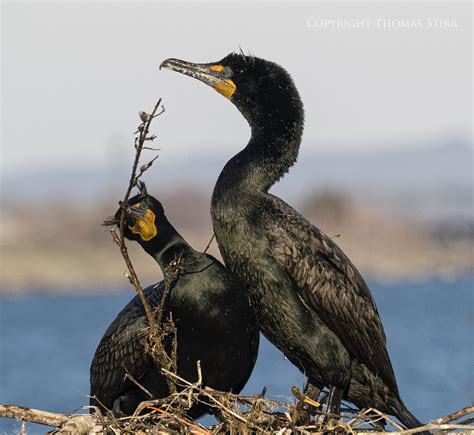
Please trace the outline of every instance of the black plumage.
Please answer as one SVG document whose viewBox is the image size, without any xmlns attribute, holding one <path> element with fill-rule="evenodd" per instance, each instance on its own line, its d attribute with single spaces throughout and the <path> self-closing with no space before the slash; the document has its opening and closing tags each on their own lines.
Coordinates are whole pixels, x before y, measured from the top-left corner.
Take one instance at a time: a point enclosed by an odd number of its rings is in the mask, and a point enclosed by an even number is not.
<svg viewBox="0 0 474 435">
<path fill-rule="evenodd" d="M 410 414 L 401 400 L 394 373 L 386 347 L 385 333 L 373 298 L 362 276 L 333 240 L 328 237 L 282 200 L 268 193 L 269 188 L 283 176 L 297 160 L 304 124 L 304 111 L 298 92 L 289 74 L 276 63 L 241 54 L 231 54 L 217 63 L 195 64 L 175 59 L 165 60 L 161 66 L 196 78 L 211 86 L 230 100 L 248 121 L 252 135 L 246 147 L 228 162 L 219 177 L 213 193 L 211 211 L 216 239 L 226 265 L 248 285 L 262 332 L 305 374 L 313 385 L 336 387 L 344 397 L 362 408 L 373 407 L 397 416 L 407 427 L 419 426 L 420 422 Z"/>
<path fill-rule="evenodd" d="M 178 374 L 192 383 L 197 380 L 197 360 L 201 361 L 203 384 L 218 390 L 239 393 L 247 382 L 255 363 L 258 351 L 259 333 L 253 311 L 250 306 L 245 286 L 236 281 L 222 264 L 212 256 L 194 250 L 175 229 L 167 219 L 161 204 L 151 196 L 144 193 L 131 199 L 127 211 L 126 238 L 138 241 L 148 254 L 152 256 L 163 270 L 179 257 L 184 265 L 173 285 L 164 306 L 163 323 L 171 312 L 177 331 Z M 132 414 L 141 401 L 151 398 L 126 377 L 127 372 L 156 398 L 167 397 L 169 391 L 165 378 L 144 348 L 145 335 L 148 322 L 140 299 L 136 295 L 117 316 L 105 332 L 95 353 L 90 370 L 92 405 L 114 410 L 126 415 Z M 145 289 L 145 294 L 152 308 L 158 307 L 164 293 L 164 281 Z M 198 404 L 193 406 L 189 412 L 189 417 L 196 418 L 210 411 L 206 405 Z M 107 224 L 118 224 L 120 210 Z M 167 340 L 165 345 L 166 351 L 171 352 L 171 342 Z"/>
</svg>

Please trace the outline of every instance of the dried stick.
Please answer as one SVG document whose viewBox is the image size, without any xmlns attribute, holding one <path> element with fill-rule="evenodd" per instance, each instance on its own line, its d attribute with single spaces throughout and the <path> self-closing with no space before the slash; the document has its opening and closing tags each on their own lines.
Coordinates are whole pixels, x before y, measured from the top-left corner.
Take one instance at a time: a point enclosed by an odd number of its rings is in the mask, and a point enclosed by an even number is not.
<svg viewBox="0 0 474 435">
<path fill-rule="evenodd" d="M 170 404 L 170 397 L 172 396 L 168 396 L 165 398 L 161 399 L 157 399 L 146 401 L 141 402 L 137 407 L 132 416 L 128 417 L 124 417 L 124 419 L 142 418 L 144 416 L 140 414 L 142 414 L 143 410 L 151 406 L 156 406 L 154 407 L 162 406 L 166 406 Z M 179 396 L 179 394 L 176 395 Z"/>
<path fill-rule="evenodd" d="M 135 139 L 135 147 L 136 151 L 129 182 L 122 204 L 127 204 L 132 190 L 136 185 L 138 180 L 143 174 L 153 163 L 156 157 L 147 164 L 140 168 L 140 172 L 137 176 L 137 171 L 143 147 L 147 141 L 153 141 L 156 137 L 155 135 L 149 136 L 150 125 L 154 118 L 162 114 L 165 110 L 158 111 L 161 104 L 161 97 L 155 105 L 150 115 L 140 111 L 140 117 L 142 121 L 137 130 L 138 135 Z M 157 330 L 157 324 L 151 308 L 147 300 L 140 282 L 133 265 L 128 254 L 128 250 L 125 243 L 124 229 L 125 227 L 125 210 L 122 208 L 120 215 L 119 226 L 119 234 L 118 237 L 114 230 L 111 230 L 112 237 L 119 247 L 127 267 L 129 275 L 129 280 L 138 294 L 144 308 L 151 330 Z"/>
<path fill-rule="evenodd" d="M 162 328 L 162 319 L 164 306 L 174 281 L 168 277 L 173 273 L 165 274 L 165 289 L 161 300 L 157 309 L 153 310 L 147 300 L 139 279 L 129 256 L 124 236 L 126 211 L 122 206 L 118 226 L 119 234 L 114 230 L 110 231 L 114 241 L 119 247 L 128 270 L 128 279 L 137 292 L 145 311 L 149 327 L 145 349 L 158 364 L 174 372 L 177 368 L 176 341 L 176 330 L 171 318 Z M 147 170 L 151 167 L 158 156 L 156 156 L 147 163 L 139 167 L 142 150 L 151 148 L 145 146 L 146 142 L 155 140 L 156 135 L 150 135 L 150 128 L 152 120 L 164 112 L 164 107 L 160 111 L 161 99 L 159 99 L 150 114 L 140 112 L 141 123 L 135 132 L 136 136 L 134 142 L 135 154 L 128 186 L 122 204 L 127 205 L 133 188 L 137 185 L 138 181 Z M 167 354 L 164 348 L 164 340 L 169 334 L 174 334 L 171 359 Z M 176 387 L 173 381 L 167 378 L 168 387 L 171 393 L 176 393 Z"/>
<path fill-rule="evenodd" d="M 114 240 L 118 245 L 127 267 L 129 280 L 137 292 L 145 311 L 149 327 L 145 349 L 159 365 L 172 371 L 177 371 L 177 332 L 171 316 L 163 327 L 162 321 L 164 306 L 175 280 L 179 274 L 181 264 L 179 259 L 175 261 L 165 270 L 164 277 L 165 286 L 162 298 L 157 308 L 153 311 L 147 300 L 138 277 L 128 254 L 124 235 L 126 211 L 122 206 L 118 227 L 119 235 L 112 229 L 111 234 Z M 145 146 L 146 142 L 155 140 L 156 135 L 150 135 L 150 127 L 152 120 L 164 112 L 164 108 L 159 111 L 161 100 L 160 98 L 150 114 L 139 112 L 142 123 L 137 127 L 134 145 L 135 149 L 135 155 L 129 182 L 122 204 L 127 205 L 133 188 L 137 185 L 138 181 L 147 170 L 151 167 L 158 156 L 156 156 L 146 164 L 139 166 L 142 150 L 151 148 Z M 164 348 L 164 341 L 168 335 L 173 335 L 171 357 L 166 352 Z M 176 393 L 176 386 L 172 379 L 166 378 L 170 393 Z"/>
<path fill-rule="evenodd" d="M 206 254 L 215 237 L 215 234 L 213 233 L 211 238 L 204 250 L 203 253 L 204 254 Z"/>
<path fill-rule="evenodd" d="M 153 395 L 131 375 L 130 374 L 127 369 L 126 373 L 125 378 L 128 379 L 133 383 L 146 394 L 147 394 L 149 398 L 153 398 Z"/>
<path fill-rule="evenodd" d="M 199 392 L 207 397 L 216 404 L 220 408 L 226 411 L 240 421 L 247 424 L 247 420 L 241 416 L 230 409 L 219 401 L 212 395 L 204 389 L 198 388 Z M 193 388 L 197 388 L 197 386 L 184 379 L 173 373 L 163 368 L 160 370 L 167 375 L 183 383 L 189 387 Z"/>
<path fill-rule="evenodd" d="M 169 413 L 161 409 L 154 406 L 148 406 L 147 408 L 158 412 L 162 414 L 177 420 L 185 425 L 190 427 L 196 430 L 198 433 L 206 435 L 210 435 L 210 432 L 186 420 L 175 415 Z"/>
<path fill-rule="evenodd" d="M 24 407 L 11 404 L 0 404 L 0 417 L 26 421 L 49 426 L 56 427 L 62 426 L 70 417 L 69 415 L 44 411 L 32 408 Z"/>
<path fill-rule="evenodd" d="M 465 430 L 469 430 L 473 434 L 474 428 L 472 425 L 448 424 L 428 424 L 417 428 L 405 430 L 398 432 L 399 434 L 406 435 L 416 434 L 421 432 L 434 430 L 443 431 L 451 431 L 464 429 Z"/>
<path fill-rule="evenodd" d="M 474 406 L 468 406 L 458 411 L 441 418 L 432 421 L 431 424 L 444 424 L 452 421 L 457 420 L 469 414 L 474 413 Z"/>
</svg>

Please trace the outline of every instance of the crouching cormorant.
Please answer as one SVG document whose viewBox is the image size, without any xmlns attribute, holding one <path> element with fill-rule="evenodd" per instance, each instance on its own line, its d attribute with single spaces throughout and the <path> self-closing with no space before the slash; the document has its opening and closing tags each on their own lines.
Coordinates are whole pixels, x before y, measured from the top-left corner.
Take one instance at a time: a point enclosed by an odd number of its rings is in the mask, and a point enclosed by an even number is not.
<svg viewBox="0 0 474 435">
<path fill-rule="evenodd" d="M 264 59 L 232 53 L 218 62 L 197 64 L 175 59 L 167 59 L 160 66 L 195 78 L 212 87 L 231 101 L 248 121 L 252 135 L 246 147 L 227 163 L 219 177 L 213 193 L 211 211 L 215 235 L 225 264 L 248 285 L 261 330 L 308 378 L 310 383 L 320 388 L 324 386 L 332 388 L 332 410 L 337 412 L 342 397 L 362 408 L 373 407 L 395 416 L 409 428 L 422 425 L 407 409 L 400 398 L 394 373 L 386 347 L 385 333 L 373 298 L 364 280 L 356 268 L 332 239 L 328 237 L 282 200 L 268 193 L 269 188 L 282 177 L 296 161 L 303 131 L 304 113 L 299 94 L 289 74 L 280 66 Z"/>
<path fill-rule="evenodd" d="M 254 313 L 250 306 L 246 287 L 237 282 L 223 265 L 210 255 L 194 250 L 175 229 L 166 217 L 160 202 L 142 190 L 142 193 L 130 199 L 126 212 L 125 237 L 140 243 L 144 250 L 156 260 L 162 271 L 173 261 L 179 258 L 184 265 L 174 283 L 164 307 L 162 322 L 166 320 L 170 311 L 177 330 L 177 374 L 190 382 L 197 382 L 197 361 L 201 361 L 202 379 L 203 385 L 219 390 L 239 393 L 249 378 L 257 358 L 259 335 Z M 139 403 L 150 398 L 144 391 L 126 377 L 127 372 L 157 399 L 170 395 L 166 380 L 144 347 L 145 330 L 148 324 L 141 300 L 136 295 L 117 316 L 105 332 L 95 353 L 90 370 L 91 404 L 104 408 L 117 410 L 124 415 L 131 415 Z M 145 289 L 146 297 L 152 308 L 156 308 L 160 303 L 165 287 L 162 281 Z M 196 418 L 211 410 L 203 404 L 195 404 L 187 414 L 192 418 Z M 106 221 L 106 225 L 118 225 L 121 210 L 119 209 L 113 218 Z M 171 342 L 166 350 L 171 352 Z"/>
</svg>

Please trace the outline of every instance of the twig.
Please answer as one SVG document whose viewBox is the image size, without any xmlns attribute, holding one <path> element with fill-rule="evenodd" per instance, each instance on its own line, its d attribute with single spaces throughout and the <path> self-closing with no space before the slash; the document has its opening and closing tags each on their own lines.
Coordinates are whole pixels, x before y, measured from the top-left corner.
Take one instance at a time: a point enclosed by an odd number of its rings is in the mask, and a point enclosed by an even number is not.
<svg viewBox="0 0 474 435">
<path fill-rule="evenodd" d="M 202 385 L 202 377 L 201 362 L 199 359 L 196 363 L 198 376 L 197 385 Z"/>
<path fill-rule="evenodd" d="M 203 254 L 206 254 L 215 237 L 215 234 L 213 233 L 211 238 L 203 252 Z"/>
<path fill-rule="evenodd" d="M 139 388 L 148 395 L 149 398 L 153 398 L 153 395 L 142 385 L 136 380 L 134 378 L 128 371 L 127 369 L 126 372 L 125 378 L 128 379 Z"/>
<path fill-rule="evenodd" d="M 381 417 L 391 424 L 399 430 L 403 430 L 404 428 L 398 424 L 392 419 L 389 416 L 374 408 L 369 408 L 368 411 L 369 412 L 371 411 L 377 415 Z"/>
<path fill-rule="evenodd" d="M 172 313 L 170 312 L 166 323 L 162 326 L 163 315 L 165 310 L 165 304 L 168 299 L 169 295 L 174 284 L 179 277 L 181 270 L 184 265 L 180 254 L 164 269 L 164 290 L 160 301 L 155 311 L 154 319 L 156 327 L 152 328 L 151 325 L 145 344 L 145 350 L 150 353 L 158 365 L 175 373 L 177 369 L 177 331 L 172 318 Z M 171 356 L 165 351 L 164 341 L 168 336 L 172 336 L 171 349 Z M 176 386 L 173 380 L 167 377 L 166 379 L 170 394 L 176 393 Z"/>
<path fill-rule="evenodd" d="M 152 406 L 148 406 L 147 408 L 158 412 L 175 419 L 184 424 L 194 429 L 199 433 L 208 435 L 210 432 L 186 420 L 175 415 L 169 413 L 159 408 Z"/>
<path fill-rule="evenodd" d="M 115 242 L 119 245 L 122 256 L 126 264 L 129 274 L 129 279 L 138 294 L 143 306 L 151 329 L 156 329 L 157 325 L 151 308 L 146 298 L 139 280 L 129 256 L 125 241 L 124 231 L 125 225 L 125 210 L 122 208 L 120 215 L 119 226 L 119 235 L 117 238 L 114 230 L 110 231 Z M 165 111 L 157 112 L 161 103 L 161 97 L 155 105 L 153 110 L 150 115 L 143 112 L 139 113 L 142 121 L 136 132 L 138 136 L 135 141 L 135 145 L 136 151 L 129 182 L 123 201 L 124 204 L 128 204 L 131 192 L 137 181 L 137 170 L 142 150 L 148 136 L 151 123 L 153 119 Z M 140 171 L 140 176 L 142 175 L 144 171 Z"/>
<path fill-rule="evenodd" d="M 175 371 L 177 367 L 177 358 L 176 329 L 171 319 L 164 329 L 161 325 L 164 307 L 173 282 L 165 278 L 165 288 L 164 293 L 157 310 L 153 310 L 148 302 L 136 272 L 129 256 L 125 241 L 125 219 L 126 213 L 125 208 L 121 208 L 118 227 L 119 231 L 118 236 L 115 230 L 111 230 L 111 234 L 114 241 L 119 247 L 127 267 L 128 273 L 127 277 L 137 293 L 144 308 L 149 327 L 149 332 L 147 336 L 145 349 L 149 352 L 156 363 L 171 370 Z M 135 154 L 129 182 L 122 204 L 128 204 L 132 189 L 136 186 L 139 180 L 146 171 L 151 167 L 158 156 L 156 156 L 147 163 L 139 167 L 142 150 L 150 147 L 144 147 L 147 142 L 155 140 L 156 135 L 149 135 L 151 122 L 158 116 L 164 112 L 164 107 L 160 112 L 161 99 L 159 99 L 150 114 L 141 111 L 139 115 L 142 122 L 138 127 L 135 133 L 137 135 L 134 142 Z M 164 339 L 170 332 L 174 334 L 172 358 L 169 358 L 164 348 Z M 175 386 L 167 377 L 167 381 L 171 394 L 177 390 Z M 153 396 L 147 391 L 145 392 L 151 397 Z M 133 378 L 129 378 L 134 382 Z"/>
<path fill-rule="evenodd" d="M 164 270 L 164 278 L 165 286 L 162 298 L 161 299 L 157 308 L 157 323 L 161 324 L 163 314 L 164 310 L 164 306 L 168 297 L 172 287 L 176 281 L 179 276 L 180 272 L 184 266 L 182 258 L 181 253 L 173 259 Z"/>
<path fill-rule="evenodd" d="M 154 162 L 159 156 L 157 155 L 151 160 L 147 163 L 141 166 L 139 174 L 135 176 L 135 186 L 137 182 L 146 171 L 152 166 Z M 141 148 L 144 149 L 149 149 L 147 148 Z"/>
<path fill-rule="evenodd" d="M 227 407 L 216 399 L 204 389 L 200 389 L 200 393 L 204 395 L 210 399 L 222 409 L 226 411 L 240 421 L 247 424 L 247 420 Z M 196 386 L 188 381 L 169 371 L 163 368 L 160 370 L 167 375 L 172 377 L 182 382 L 189 387 L 196 388 Z"/>
</svg>

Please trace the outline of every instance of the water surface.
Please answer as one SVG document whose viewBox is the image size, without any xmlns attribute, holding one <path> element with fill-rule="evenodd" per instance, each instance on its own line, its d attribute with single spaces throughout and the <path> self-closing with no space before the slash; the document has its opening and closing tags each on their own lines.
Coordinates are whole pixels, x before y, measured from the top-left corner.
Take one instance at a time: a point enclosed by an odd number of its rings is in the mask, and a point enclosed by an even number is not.
<svg viewBox="0 0 474 435">
<path fill-rule="evenodd" d="M 125 290 L 121 293 L 105 295 L 78 294 L 72 295 L 43 295 L 0 298 L 0 403 L 11 403 L 55 412 L 72 413 L 88 403 L 89 381 L 89 366 L 97 344 L 109 323 L 133 295 L 132 290 Z M 370 283 L 386 330 L 389 350 L 397 377 L 402 397 L 409 408 L 422 422 L 439 417 L 471 403 L 474 398 L 473 364 L 474 360 L 474 328 L 473 299 L 474 277 L 470 277 L 451 281 L 438 280 L 422 282 Z M 292 385 L 302 386 L 305 378 L 270 344 L 263 339 L 255 371 L 243 393 L 258 394 L 265 385 L 268 389 L 267 396 L 283 400 L 290 395 L 289 390 Z M 0 418 L 0 433 L 10 433 L 21 428 L 21 423 Z M 29 433 L 43 433 L 46 427 L 28 424 Z"/>
</svg>

